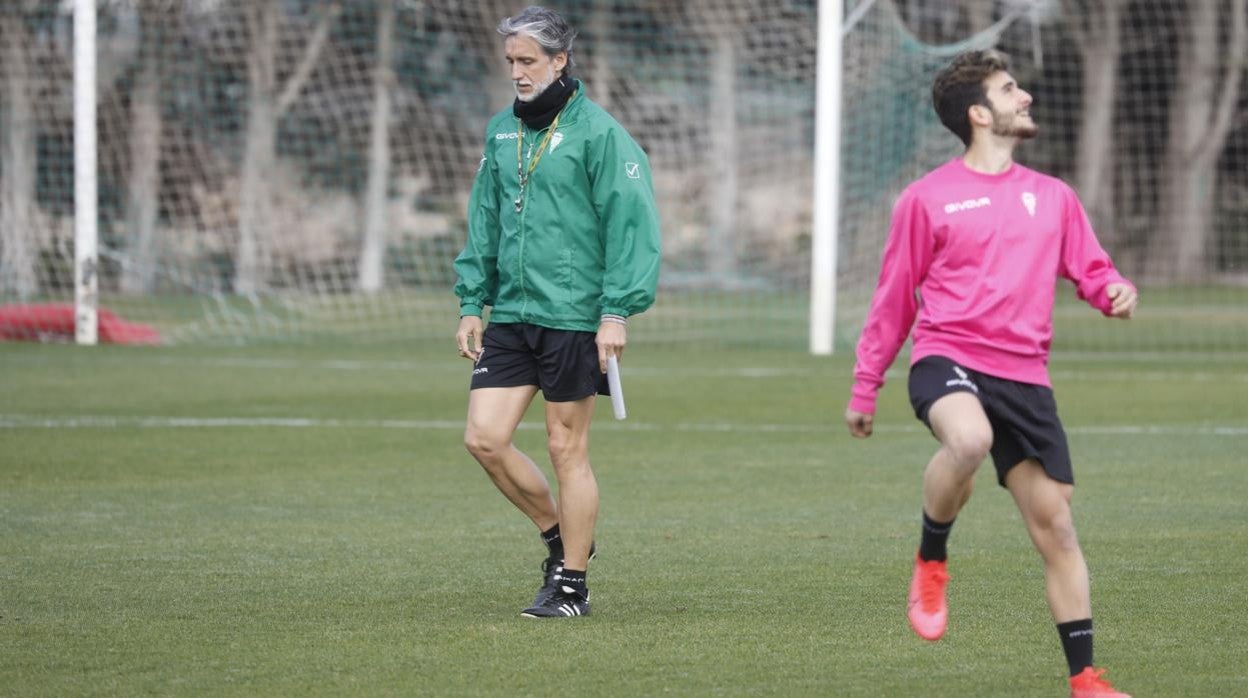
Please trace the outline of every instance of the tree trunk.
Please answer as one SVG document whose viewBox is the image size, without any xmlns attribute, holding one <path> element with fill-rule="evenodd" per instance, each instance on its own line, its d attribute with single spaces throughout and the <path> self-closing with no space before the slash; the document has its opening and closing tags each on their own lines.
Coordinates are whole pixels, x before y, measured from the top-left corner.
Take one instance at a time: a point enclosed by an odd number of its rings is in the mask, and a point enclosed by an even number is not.
<svg viewBox="0 0 1248 698">
<path fill-rule="evenodd" d="M 736 280 L 737 266 L 736 214 L 738 199 L 738 176 L 736 104 L 736 65 L 735 42 L 725 28 L 718 31 L 711 49 L 711 90 L 708 120 L 710 135 L 710 157 L 707 175 L 707 202 L 709 209 L 710 227 L 707 243 L 708 270 L 716 283 L 726 285 Z"/>
<path fill-rule="evenodd" d="M 3 170 L 0 174 L 0 292 L 15 294 L 19 299 L 26 300 L 38 293 L 37 261 L 39 252 L 32 231 L 34 226 L 36 163 L 36 131 L 32 104 L 33 92 L 30 88 L 30 77 L 35 68 L 27 58 L 30 39 L 20 16 L 10 16 L 0 31 L 4 65 L 0 67 L 0 84 L 4 100 L 0 104 L 0 132 L 2 139 Z"/>
<path fill-rule="evenodd" d="M 1081 102 L 1082 110 L 1078 139 L 1075 184 L 1095 229 L 1103 244 L 1113 249 L 1116 239 L 1113 186 L 1115 170 L 1113 154 L 1113 132 L 1117 79 L 1121 50 L 1121 18 L 1124 4 L 1123 0 L 1101 0 L 1086 7 L 1069 19 L 1081 28 L 1075 33 L 1081 56 L 1082 88 Z"/>
<path fill-rule="evenodd" d="M 275 48 L 278 43 L 278 24 L 281 16 L 278 0 L 257 0 L 244 8 L 250 44 L 248 59 L 249 93 L 247 130 L 242 168 L 239 210 L 239 235 L 234 287 L 236 293 L 247 295 L 264 289 L 271 265 L 270 241 L 267 230 L 272 221 L 272 193 L 270 187 L 276 164 L 277 121 L 296 99 L 313 70 L 317 58 L 326 40 L 330 26 L 341 10 L 339 2 L 332 2 L 311 35 L 300 60 L 280 94 L 277 86 Z"/>
<path fill-rule="evenodd" d="M 1208 268 L 1209 242 L 1213 237 L 1212 212 L 1217 182 L 1217 156 L 1222 151 L 1231 123 L 1230 115 L 1237 101 L 1245 51 L 1245 10 L 1240 0 L 1231 1 L 1231 26 L 1228 46 L 1221 47 L 1218 40 L 1221 2 L 1209 1 L 1188 4 L 1187 29 L 1180 43 L 1176 65 L 1184 67 L 1171 102 L 1164 173 L 1167 187 L 1162 196 L 1161 228 L 1155 233 L 1149 248 L 1150 275 L 1172 281 L 1190 282 L 1200 280 Z M 1220 74 L 1222 78 L 1221 90 L 1217 85 Z"/>
<path fill-rule="evenodd" d="M 394 0 L 380 0 L 378 10 L 378 40 L 377 63 L 374 72 L 374 100 L 371 127 L 370 154 L 365 203 L 365 226 L 358 275 L 358 285 L 361 292 L 374 293 L 383 287 L 386 220 L 386 207 L 390 165 L 390 145 L 389 138 L 391 91 L 394 83 L 393 62 Z"/>
<path fill-rule="evenodd" d="M 125 208 L 128 265 L 122 270 L 121 291 L 128 293 L 147 293 L 153 291 L 156 267 L 159 261 L 155 232 L 160 192 L 159 166 L 163 126 L 160 100 L 163 78 L 162 66 L 167 55 L 161 15 L 150 5 L 145 5 L 140 13 L 140 28 L 142 47 L 140 51 L 141 75 L 131 99 L 129 138 L 130 142 L 130 167 Z"/>
<path fill-rule="evenodd" d="M 511 3 L 502 2 L 498 0 L 480 2 L 477 13 L 481 23 L 480 27 L 467 27 L 470 37 L 468 44 L 482 46 L 482 59 L 490 77 L 484 88 L 490 96 L 490 103 L 498 108 L 508 105 L 515 99 L 516 95 L 510 76 L 510 69 L 505 60 L 504 38 L 495 31 L 499 22 L 505 18 L 517 14 L 520 6 L 512 7 Z"/>
<path fill-rule="evenodd" d="M 590 25 L 594 38 L 592 69 L 593 98 L 600 106 L 609 111 L 611 107 L 611 66 L 607 52 L 612 40 L 611 34 L 615 19 L 612 15 L 612 1 L 596 0 L 593 4 Z"/>
<path fill-rule="evenodd" d="M 986 30 L 994 24 L 994 3 L 976 2 L 972 2 L 966 9 L 968 23 L 971 34 L 978 34 Z"/>
<path fill-rule="evenodd" d="M 261 231 L 270 221 L 271 195 L 268 185 L 274 168 L 276 135 L 275 84 L 275 49 L 277 37 L 278 7 L 275 0 L 258 0 L 246 8 L 247 24 L 250 41 L 248 57 L 248 72 L 249 82 L 247 127 L 240 189 L 238 247 L 235 263 L 234 291 L 240 294 L 254 294 L 265 284 L 265 271 L 268 267 L 267 246 Z"/>
</svg>

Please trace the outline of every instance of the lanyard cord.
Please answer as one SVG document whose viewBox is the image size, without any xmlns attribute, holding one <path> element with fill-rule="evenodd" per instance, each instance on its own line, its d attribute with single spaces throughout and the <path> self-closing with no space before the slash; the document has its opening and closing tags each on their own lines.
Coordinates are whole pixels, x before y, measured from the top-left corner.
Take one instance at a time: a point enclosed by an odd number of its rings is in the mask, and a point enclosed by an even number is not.
<svg viewBox="0 0 1248 698">
<path fill-rule="evenodd" d="M 516 215 L 521 213 L 523 207 L 526 185 L 557 128 L 563 112 L 571 101 L 571 97 L 560 110 L 548 128 L 545 135 L 538 146 L 537 151 L 529 162 L 527 170 L 525 170 L 523 154 L 524 124 L 522 120 L 517 117 L 517 172 L 519 183 L 519 191 L 514 203 Z"/>
<path fill-rule="evenodd" d="M 517 134 L 517 161 L 518 175 L 522 190 L 533 172 L 558 125 L 562 113 L 562 109 L 554 119 L 538 147 L 537 152 L 530 161 L 526 173 L 523 166 L 523 158 L 522 154 L 524 125 L 522 121 L 517 118 L 518 127 Z"/>
</svg>

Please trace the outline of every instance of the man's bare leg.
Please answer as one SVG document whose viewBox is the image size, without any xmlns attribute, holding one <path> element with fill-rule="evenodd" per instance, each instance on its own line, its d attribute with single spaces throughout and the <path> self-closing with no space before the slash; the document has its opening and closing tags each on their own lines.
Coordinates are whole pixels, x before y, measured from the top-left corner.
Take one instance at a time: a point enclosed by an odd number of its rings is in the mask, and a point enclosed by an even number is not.
<svg viewBox="0 0 1248 698">
<path fill-rule="evenodd" d="M 1006 484 L 1018 507 L 1034 545 L 1044 559 L 1047 599 L 1055 623 L 1091 618 L 1089 573 L 1076 535 L 1071 508 L 1073 485 L 1058 482 L 1049 477 L 1038 462 L 1027 459 L 1007 472 Z"/>
<path fill-rule="evenodd" d="M 992 442 L 991 426 L 977 397 L 971 393 L 955 392 L 938 399 L 932 406 L 928 415 L 933 431 L 941 446 L 929 462 L 924 474 L 924 509 L 929 517 L 937 521 L 948 522 L 954 519 L 971 496 L 974 475 L 991 448 Z"/>
<path fill-rule="evenodd" d="M 467 423 L 464 439 L 466 448 L 485 470 L 497 488 L 543 532 L 559 523 L 559 514 L 545 476 L 529 457 L 515 447 L 512 440 L 516 429 L 537 392 L 537 386 L 519 386 L 504 388 L 481 388 L 470 391 Z"/>
<path fill-rule="evenodd" d="M 947 627 L 948 614 L 946 587 L 949 579 L 945 554 L 945 544 L 954 520 L 971 495 L 974 475 L 991 448 L 993 432 L 979 399 L 972 393 L 954 392 L 940 398 L 931 406 L 928 417 L 933 432 L 941 445 L 930 461 L 924 473 L 924 519 L 922 536 L 909 591 L 907 614 L 912 628 L 920 637 L 932 641 L 941 639 Z"/>
<path fill-rule="evenodd" d="M 546 416 L 549 452 L 559 486 L 559 522 L 564 548 L 564 568 L 585 571 L 587 567 L 599 505 L 598 485 L 589 462 L 588 441 L 596 396 L 590 396 L 579 401 L 547 403 Z"/>
</svg>

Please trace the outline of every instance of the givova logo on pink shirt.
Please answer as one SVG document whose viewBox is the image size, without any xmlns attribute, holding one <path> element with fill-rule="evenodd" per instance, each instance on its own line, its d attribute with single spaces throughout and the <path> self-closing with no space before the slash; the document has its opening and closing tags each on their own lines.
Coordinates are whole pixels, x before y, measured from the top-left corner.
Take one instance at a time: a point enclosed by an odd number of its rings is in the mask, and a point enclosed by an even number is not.
<svg viewBox="0 0 1248 698">
<path fill-rule="evenodd" d="M 989 197 L 984 196 L 974 199 L 969 199 L 959 202 L 948 203 L 944 207 L 945 213 L 952 213 L 984 207 L 992 205 Z"/>
</svg>

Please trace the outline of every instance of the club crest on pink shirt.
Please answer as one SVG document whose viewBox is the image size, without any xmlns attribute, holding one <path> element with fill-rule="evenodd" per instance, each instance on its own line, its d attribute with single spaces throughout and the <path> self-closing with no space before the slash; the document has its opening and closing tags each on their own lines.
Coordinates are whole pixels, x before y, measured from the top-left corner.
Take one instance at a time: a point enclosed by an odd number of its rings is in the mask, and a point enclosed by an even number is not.
<svg viewBox="0 0 1248 698">
<path fill-rule="evenodd" d="M 1029 216 L 1035 217 L 1037 199 L 1033 192 L 1028 191 L 1021 194 L 1021 199 L 1023 204 L 1026 208 Z"/>
</svg>

